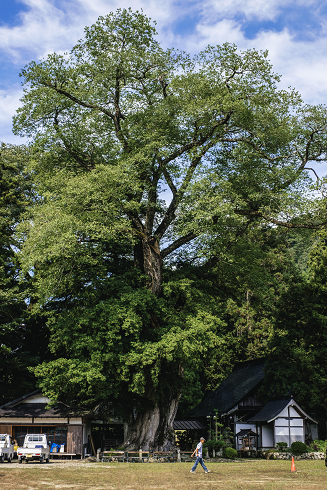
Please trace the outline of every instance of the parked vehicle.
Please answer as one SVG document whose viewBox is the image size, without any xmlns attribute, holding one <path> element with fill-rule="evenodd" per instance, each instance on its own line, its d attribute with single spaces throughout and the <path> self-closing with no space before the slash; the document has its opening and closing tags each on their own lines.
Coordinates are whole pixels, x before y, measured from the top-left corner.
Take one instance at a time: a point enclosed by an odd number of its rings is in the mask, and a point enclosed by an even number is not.
<svg viewBox="0 0 327 490">
<path fill-rule="evenodd" d="M 3 463 L 5 459 L 10 463 L 13 458 L 14 454 L 14 446 L 12 443 L 11 436 L 8 434 L 0 434 L 0 461 Z"/>
<path fill-rule="evenodd" d="M 49 462 L 49 447 L 47 441 L 47 436 L 44 434 L 26 434 L 24 442 L 23 447 L 19 447 L 17 451 L 18 461 L 19 463 L 26 462 L 34 460 L 39 460 L 42 464 L 44 461 Z"/>
</svg>

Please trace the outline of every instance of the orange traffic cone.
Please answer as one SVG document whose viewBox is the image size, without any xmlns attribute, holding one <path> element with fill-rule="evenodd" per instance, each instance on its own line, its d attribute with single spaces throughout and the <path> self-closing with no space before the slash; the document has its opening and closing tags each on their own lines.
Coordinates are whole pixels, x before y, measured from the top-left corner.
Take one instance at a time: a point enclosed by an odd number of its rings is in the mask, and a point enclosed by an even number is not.
<svg viewBox="0 0 327 490">
<path fill-rule="evenodd" d="M 295 467 L 294 458 L 292 455 L 292 457 L 291 472 L 295 472 L 296 471 Z"/>
</svg>

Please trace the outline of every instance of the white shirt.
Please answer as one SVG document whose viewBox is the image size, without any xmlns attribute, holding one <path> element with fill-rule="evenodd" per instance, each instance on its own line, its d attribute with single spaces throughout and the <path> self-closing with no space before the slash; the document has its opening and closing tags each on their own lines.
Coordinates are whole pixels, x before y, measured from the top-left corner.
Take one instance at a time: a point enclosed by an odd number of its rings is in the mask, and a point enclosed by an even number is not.
<svg viewBox="0 0 327 490">
<path fill-rule="evenodd" d="M 197 452 L 198 457 L 201 457 L 202 459 L 202 442 L 199 442 L 197 446 L 198 454 Z"/>
</svg>

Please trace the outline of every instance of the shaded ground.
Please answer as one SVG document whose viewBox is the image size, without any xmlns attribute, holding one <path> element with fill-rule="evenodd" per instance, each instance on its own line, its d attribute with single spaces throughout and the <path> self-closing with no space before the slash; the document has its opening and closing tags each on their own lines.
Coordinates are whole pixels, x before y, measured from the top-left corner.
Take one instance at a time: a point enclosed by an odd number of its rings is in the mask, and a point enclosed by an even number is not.
<svg viewBox="0 0 327 490">
<path fill-rule="evenodd" d="M 327 489 L 327 469 L 323 461 L 302 461 L 296 462 L 297 473 L 290 473 L 291 466 L 289 461 L 268 461 L 264 460 L 250 461 L 228 463 L 207 463 L 211 473 L 205 475 L 202 468 L 198 468 L 195 474 L 190 474 L 191 464 L 185 463 L 166 463 L 140 464 L 112 463 L 54 462 L 48 464 L 32 463 L 20 465 L 16 464 L 0 464 L 0 488 L 11 490 L 38 490 L 57 489 L 90 490 L 195 490 L 225 489 L 232 490 L 298 490 Z"/>
</svg>

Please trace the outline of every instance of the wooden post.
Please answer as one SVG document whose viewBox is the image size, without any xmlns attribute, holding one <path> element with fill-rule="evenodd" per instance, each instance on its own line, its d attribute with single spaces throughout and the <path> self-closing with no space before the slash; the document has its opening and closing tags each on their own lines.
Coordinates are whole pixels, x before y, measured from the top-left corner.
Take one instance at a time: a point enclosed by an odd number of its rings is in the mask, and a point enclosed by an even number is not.
<svg viewBox="0 0 327 490">
<path fill-rule="evenodd" d="M 177 448 L 177 462 L 179 462 L 180 464 L 181 460 L 180 448 Z"/>
<path fill-rule="evenodd" d="M 290 419 L 290 406 L 288 406 L 288 421 L 289 437 L 289 447 L 291 447 L 291 434 Z"/>
<path fill-rule="evenodd" d="M 90 433 L 90 439 L 92 447 L 92 450 L 95 457 L 96 455 L 96 453 L 93 441 L 92 435 Z"/>
<path fill-rule="evenodd" d="M 100 462 L 100 456 L 101 448 L 98 448 L 97 450 L 96 457 L 96 461 L 99 462 Z"/>
<path fill-rule="evenodd" d="M 139 459 L 142 464 L 142 448 L 140 448 L 139 451 Z"/>
</svg>

